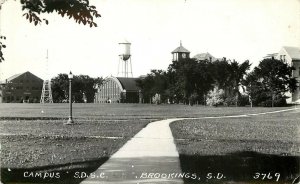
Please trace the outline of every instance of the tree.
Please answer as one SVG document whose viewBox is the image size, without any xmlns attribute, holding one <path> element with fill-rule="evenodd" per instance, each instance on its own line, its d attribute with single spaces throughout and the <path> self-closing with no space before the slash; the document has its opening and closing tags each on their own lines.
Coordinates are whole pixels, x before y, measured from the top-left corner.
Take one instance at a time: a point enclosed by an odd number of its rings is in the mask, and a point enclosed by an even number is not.
<svg viewBox="0 0 300 184">
<path fill-rule="evenodd" d="M 297 87 L 297 80 L 292 76 L 292 72 L 294 69 L 294 67 L 290 66 L 285 62 L 271 58 L 273 59 L 265 59 L 261 61 L 257 67 L 255 67 L 253 71 L 246 77 L 245 84 L 247 88 L 248 93 L 255 105 L 259 105 L 260 104 L 266 106 L 270 106 L 274 107 L 276 105 L 283 105 L 287 97 L 285 95 L 286 92 L 293 92 Z"/>
<path fill-rule="evenodd" d="M 0 64 L 3 60 L 4 62 L 4 59 L 2 49 L 7 47 L 6 46 L 6 45 L 3 44 L 1 40 L 5 40 L 7 38 L 5 36 L 1 36 L 0 34 Z"/>
<path fill-rule="evenodd" d="M 160 101 L 165 101 L 168 95 L 167 94 L 167 84 L 168 86 L 167 76 L 166 72 L 162 70 L 151 70 L 151 73 L 146 75 L 146 77 L 138 79 L 137 81 L 137 85 L 142 89 L 143 97 L 148 103 L 148 100 L 151 104 L 150 100 L 157 94 L 159 94 L 160 98 Z"/>
<path fill-rule="evenodd" d="M 216 61 L 212 63 L 213 67 L 212 66 L 212 71 L 215 82 L 215 84 L 219 89 L 223 89 L 224 91 L 225 100 L 227 103 L 227 105 L 235 104 L 237 107 L 239 98 L 241 95 L 239 90 L 242 85 L 242 82 L 247 72 L 250 68 L 251 65 L 248 60 L 247 60 L 240 64 L 236 60 L 230 61 L 232 60 L 226 60 L 226 58 L 224 58 L 224 59 L 220 61 Z"/>
<path fill-rule="evenodd" d="M 101 78 L 92 78 L 87 75 L 75 75 L 72 81 L 72 88 L 73 100 L 78 103 L 80 103 L 84 102 L 85 97 L 86 98 L 86 102 L 89 103 L 93 102 L 96 91 L 96 86 L 101 84 L 104 80 Z M 69 89 L 69 82 L 68 75 L 66 74 L 59 74 L 58 76 L 52 79 L 52 93 L 53 99 L 55 103 L 59 103 L 68 101 Z"/>
<path fill-rule="evenodd" d="M 213 74 L 215 85 L 218 86 L 219 89 L 222 89 L 226 91 L 227 88 L 232 85 L 231 77 L 231 71 L 230 67 L 231 67 L 228 61 L 225 57 L 223 60 L 218 60 L 213 62 L 212 64 L 211 71 L 209 71 Z"/>
<path fill-rule="evenodd" d="M 207 61 L 202 61 L 198 62 L 196 59 L 188 59 L 183 60 L 179 61 L 175 61 L 169 66 L 168 71 L 170 87 L 170 93 L 175 97 L 177 101 L 182 101 L 188 104 L 193 104 L 197 101 L 203 101 L 203 97 L 213 86 L 213 78 L 210 72 L 210 63 Z"/>
<path fill-rule="evenodd" d="M 68 80 L 69 82 L 68 75 L 66 74 L 58 74 L 58 76 L 53 78 L 51 81 L 51 83 L 52 95 L 54 103 L 60 103 L 68 100 L 68 93 L 69 87 Z"/>
<path fill-rule="evenodd" d="M 172 102 L 178 103 L 182 102 L 189 105 L 206 103 L 206 96 L 210 90 L 216 87 L 223 90 L 223 98 L 227 96 L 229 100 L 232 99 L 237 105 L 240 95 L 239 88 L 241 85 L 245 75 L 250 66 L 249 61 L 246 61 L 240 64 L 236 61 L 230 62 L 225 59 L 221 61 L 212 62 L 207 60 L 202 61 L 198 61 L 194 59 L 187 58 L 179 61 L 174 61 L 169 66 L 167 71 L 157 70 L 152 70 L 145 78 L 138 81 L 138 84 L 141 88 L 145 99 L 151 99 L 156 94 L 160 94 L 162 102 L 168 99 Z"/>
<path fill-rule="evenodd" d="M 227 98 L 233 98 L 236 105 L 236 106 L 238 105 L 238 101 L 241 95 L 239 88 L 242 86 L 242 82 L 247 72 L 250 68 L 251 65 L 248 60 L 240 64 L 237 61 L 233 60 L 234 61 L 230 63 L 230 67 L 229 68 L 230 72 L 229 81 L 231 81 L 231 85 L 227 86 L 230 88 L 232 88 L 232 95 L 231 95 Z"/>
<path fill-rule="evenodd" d="M 75 86 L 79 87 L 78 88 L 78 94 L 77 97 L 79 98 L 75 100 L 78 101 L 82 101 L 84 95 L 86 97 L 87 103 L 91 103 L 94 102 L 94 98 L 95 96 L 96 90 L 95 86 L 100 84 L 101 85 L 103 81 L 103 79 L 101 78 L 95 78 L 97 79 L 92 78 L 87 75 L 79 75 L 74 78 Z"/>
<path fill-rule="evenodd" d="M 22 4 L 22 9 L 25 13 L 23 15 L 29 22 L 35 25 L 41 24 L 43 21 L 48 25 L 48 20 L 44 18 L 41 18 L 41 15 L 44 14 L 56 13 L 59 15 L 68 17 L 70 19 L 74 19 L 75 22 L 79 24 L 89 25 L 91 27 L 97 27 L 97 25 L 94 21 L 94 18 L 97 18 L 101 16 L 97 11 L 95 6 L 89 4 L 89 0 L 20 0 L 21 6 Z M 4 61 L 3 53 L 1 48 L 5 48 L 5 45 L 0 42 L 0 62 Z M 2 5 L 0 3 L 0 11 Z M 0 40 L 2 36 L 4 36 L 0 35 Z"/>
</svg>

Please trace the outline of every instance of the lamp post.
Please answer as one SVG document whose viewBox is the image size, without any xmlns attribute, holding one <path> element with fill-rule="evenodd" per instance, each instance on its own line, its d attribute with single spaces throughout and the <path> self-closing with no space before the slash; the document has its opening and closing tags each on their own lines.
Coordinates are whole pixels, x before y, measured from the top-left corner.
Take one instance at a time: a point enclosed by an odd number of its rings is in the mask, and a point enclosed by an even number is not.
<svg viewBox="0 0 300 184">
<path fill-rule="evenodd" d="M 73 75 L 71 71 L 70 72 L 68 76 L 69 80 L 69 108 L 70 106 L 69 110 L 70 110 L 69 118 L 66 124 L 69 125 L 74 124 L 74 122 L 72 116 L 72 83 Z"/>
</svg>

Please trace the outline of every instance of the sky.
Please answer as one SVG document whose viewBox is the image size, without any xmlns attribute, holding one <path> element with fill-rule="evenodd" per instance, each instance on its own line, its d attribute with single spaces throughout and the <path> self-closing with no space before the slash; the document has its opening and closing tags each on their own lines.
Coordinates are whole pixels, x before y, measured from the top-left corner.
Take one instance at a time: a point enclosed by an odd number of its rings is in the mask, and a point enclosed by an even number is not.
<svg viewBox="0 0 300 184">
<path fill-rule="evenodd" d="M 172 60 L 171 52 L 182 42 L 183 46 L 191 52 L 191 57 L 197 54 L 207 52 L 218 58 L 224 57 L 242 62 L 249 59 L 254 68 L 265 55 L 279 51 L 282 46 L 295 46 L 300 47 L 300 0 L 158 0 L 90 0 L 90 4 L 95 5 L 102 17 L 95 20 L 99 27 L 91 28 L 54 14 L 46 14 L 41 16 L 49 20 L 49 25 L 43 24 L 36 26 L 29 23 L 23 15 L 19 1 L 7 0 L 2 6 L 0 13 L 0 34 L 6 36 L 4 53 L 5 61 L 0 64 L 0 80 L 4 80 L 12 75 L 28 71 L 44 79 L 51 78 L 60 73 L 67 73 L 71 71 L 76 75 L 82 74 L 97 77 L 117 76 L 118 71 L 119 55 L 119 43 L 125 39 L 131 42 L 131 57 L 133 77 L 137 77 L 149 73 L 151 69 L 161 69 L 166 70 Z"/>
</svg>

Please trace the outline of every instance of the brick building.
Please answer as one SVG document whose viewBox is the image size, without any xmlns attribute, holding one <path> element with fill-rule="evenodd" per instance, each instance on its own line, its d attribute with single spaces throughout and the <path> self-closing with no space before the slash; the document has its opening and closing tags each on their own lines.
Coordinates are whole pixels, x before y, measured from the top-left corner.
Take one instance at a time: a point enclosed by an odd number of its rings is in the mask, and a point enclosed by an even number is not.
<svg viewBox="0 0 300 184">
<path fill-rule="evenodd" d="M 23 73 L 14 75 L 11 77 L 0 83 L 0 103 L 20 103 L 25 102 L 34 103 L 38 103 L 40 100 L 42 89 L 43 84 L 43 80 L 28 71 Z"/>
</svg>

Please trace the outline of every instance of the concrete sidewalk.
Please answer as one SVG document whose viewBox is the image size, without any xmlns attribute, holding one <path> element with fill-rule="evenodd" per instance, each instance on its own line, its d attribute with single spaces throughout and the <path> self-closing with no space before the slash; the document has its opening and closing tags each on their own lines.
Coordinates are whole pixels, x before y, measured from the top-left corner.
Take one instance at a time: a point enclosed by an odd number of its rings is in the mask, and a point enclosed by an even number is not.
<svg viewBox="0 0 300 184">
<path fill-rule="evenodd" d="M 129 141 L 106 162 L 102 165 L 85 180 L 81 184 L 92 184 L 97 183 L 103 184 L 112 183 L 116 184 L 121 183 L 132 184 L 153 183 L 157 184 L 162 183 L 183 184 L 183 180 L 177 175 L 182 173 L 181 172 L 179 157 L 169 125 L 172 122 L 181 119 L 169 119 L 150 123 Z"/>
</svg>

